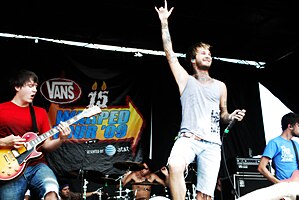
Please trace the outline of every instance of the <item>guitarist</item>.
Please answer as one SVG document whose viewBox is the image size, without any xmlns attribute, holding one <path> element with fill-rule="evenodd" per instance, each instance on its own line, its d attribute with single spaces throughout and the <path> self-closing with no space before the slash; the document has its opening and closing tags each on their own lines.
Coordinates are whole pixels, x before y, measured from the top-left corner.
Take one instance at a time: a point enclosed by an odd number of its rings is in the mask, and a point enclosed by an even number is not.
<svg viewBox="0 0 299 200">
<path fill-rule="evenodd" d="M 299 175 L 298 164 L 296 158 L 296 153 L 292 143 L 293 140 L 298 152 L 299 148 L 299 143 L 291 138 L 299 136 L 299 115 L 291 112 L 284 115 L 281 120 L 282 134 L 269 141 L 265 148 L 261 159 L 258 167 L 258 171 L 266 177 L 270 181 L 275 184 L 274 185 L 264 188 L 259 189 L 245 195 L 238 199 L 243 200 L 249 200 L 253 199 L 257 200 L 261 199 L 266 200 L 270 200 L 289 199 L 296 200 L 299 196 Z M 268 170 L 267 166 L 270 160 L 272 160 L 272 166 L 275 171 L 275 176 Z"/>
<path fill-rule="evenodd" d="M 292 177 L 293 172 L 298 169 L 298 164 L 296 158 L 297 151 L 296 153 L 291 141 L 294 136 L 297 137 L 299 136 L 299 115 L 291 112 L 291 113 L 286 114 L 282 117 L 281 122 L 282 131 L 281 135 L 269 141 L 265 148 L 261 159 L 258 167 L 258 171 L 266 177 L 270 182 L 277 183 L 285 179 L 290 179 L 292 180 L 296 177 Z M 266 168 L 270 159 L 272 160 L 272 166 L 275 171 L 275 176 Z M 298 150 L 299 150 L 299 144 L 294 140 L 293 140 Z"/>
<path fill-rule="evenodd" d="M 38 77 L 34 72 L 26 70 L 19 70 L 10 81 L 10 85 L 14 93 L 14 96 L 11 101 L 5 102 L 0 104 L 0 150 L 6 149 L 10 150 L 24 148 L 26 138 L 22 137 L 25 133 L 33 132 L 33 122 L 30 110 L 30 107 L 37 92 L 38 82 Z M 54 200 L 59 198 L 59 187 L 56 176 L 47 164 L 44 156 L 39 156 L 38 159 L 30 160 L 28 159 L 26 163 L 26 168 L 17 177 L 0 182 L 0 200 L 13 199 L 19 200 L 24 198 L 27 189 L 37 194 L 39 199 Z M 70 127 L 64 122 L 62 122 L 56 127 L 59 132 L 59 138 L 51 140 L 50 138 L 47 139 L 38 146 L 37 150 L 43 153 L 53 151 L 61 145 L 70 134 Z M 33 106 L 34 110 L 37 128 L 39 133 L 43 133 L 48 131 L 51 129 L 47 113 L 44 108 Z M 4 166 L 1 162 L 0 165 Z"/>
</svg>

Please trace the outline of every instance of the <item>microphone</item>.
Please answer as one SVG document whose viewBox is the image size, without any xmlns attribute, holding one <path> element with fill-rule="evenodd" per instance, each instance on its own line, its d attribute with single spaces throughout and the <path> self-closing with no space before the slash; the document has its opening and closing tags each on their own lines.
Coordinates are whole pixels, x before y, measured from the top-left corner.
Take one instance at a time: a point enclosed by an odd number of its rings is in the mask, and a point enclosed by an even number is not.
<svg viewBox="0 0 299 200">
<path fill-rule="evenodd" d="M 93 144 L 98 142 L 100 140 L 98 139 L 92 139 L 87 141 L 86 140 L 85 144 Z"/>
<path fill-rule="evenodd" d="M 224 133 L 229 133 L 230 130 L 236 122 L 238 120 L 234 119 L 230 121 L 230 122 L 224 131 Z"/>
</svg>

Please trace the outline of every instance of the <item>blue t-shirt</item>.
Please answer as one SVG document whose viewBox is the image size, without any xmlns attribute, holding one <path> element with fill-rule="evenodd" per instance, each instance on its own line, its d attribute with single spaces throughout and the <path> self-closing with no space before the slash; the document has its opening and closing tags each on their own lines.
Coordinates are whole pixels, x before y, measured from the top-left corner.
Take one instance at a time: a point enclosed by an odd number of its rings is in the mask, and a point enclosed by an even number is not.
<svg viewBox="0 0 299 200">
<path fill-rule="evenodd" d="M 275 171 L 275 174 L 278 179 L 281 180 L 287 179 L 291 177 L 293 172 L 298 169 L 295 152 L 291 141 L 285 139 L 280 136 L 279 136 L 269 141 L 263 153 L 263 156 L 267 157 L 271 159 L 272 159 L 272 165 Z M 297 149 L 299 149 L 299 144 L 295 141 L 294 141 L 296 145 Z"/>
</svg>

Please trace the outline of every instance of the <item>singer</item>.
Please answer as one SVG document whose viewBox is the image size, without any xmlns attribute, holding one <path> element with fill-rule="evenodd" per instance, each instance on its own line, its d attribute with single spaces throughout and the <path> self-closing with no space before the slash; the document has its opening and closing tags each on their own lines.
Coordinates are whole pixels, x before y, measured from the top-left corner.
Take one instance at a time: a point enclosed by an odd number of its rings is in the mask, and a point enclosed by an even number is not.
<svg viewBox="0 0 299 200">
<path fill-rule="evenodd" d="M 180 64 L 173 49 L 168 24 L 168 19 L 174 8 L 168 9 L 166 0 L 165 1 L 165 6 L 160 8 L 154 7 L 158 14 L 161 24 L 162 41 L 167 60 L 171 70 L 179 89 L 182 111 L 182 118 L 180 131 L 168 158 L 169 178 L 169 185 L 171 194 L 173 200 L 180 200 L 185 199 L 186 193 L 186 185 L 184 181 L 184 173 L 190 163 L 196 158 L 197 168 L 197 183 L 196 187 L 197 195 L 197 200 L 205 199 L 211 200 L 214 196 L 218 173 L 220 167 L 221 155 L 220 120 L 224 123 L 228 123 L 234 120 L 241 121 L 245 115 L 245 110 L 238 109 L 229 114 L 227 108 L 227 89 L 225 83 L 209 76 L 209 70 L 212 63 L 212 59 L 210 50 L 211 46 L 209 44 L 201 42 L 194 45 L 186 55 L 186 59 L 190 64 L 193 69 L 193 74 L 189 75 L 185 68 Z"/>
</svg>

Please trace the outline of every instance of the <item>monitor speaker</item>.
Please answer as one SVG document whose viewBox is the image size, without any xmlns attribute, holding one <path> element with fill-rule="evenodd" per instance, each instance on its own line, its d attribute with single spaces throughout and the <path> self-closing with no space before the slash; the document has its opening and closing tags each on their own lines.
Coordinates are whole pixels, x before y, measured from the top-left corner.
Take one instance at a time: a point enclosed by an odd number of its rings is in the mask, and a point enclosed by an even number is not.
<svg viewBox="0 0 299 200">
<path fill-rule="evenodd" d="M 255 190 L 269 186 L 273 184 L 273 183 L 268 180 L 262 175 L 249 175 L 241 174 L 243 175 L 238 174 L 234 174 L 234 187 L 236 191 L 235 199 L 239 198 L 238 197 L 237 194 L 240 197 L 246 194 Z"/>
</svg>

